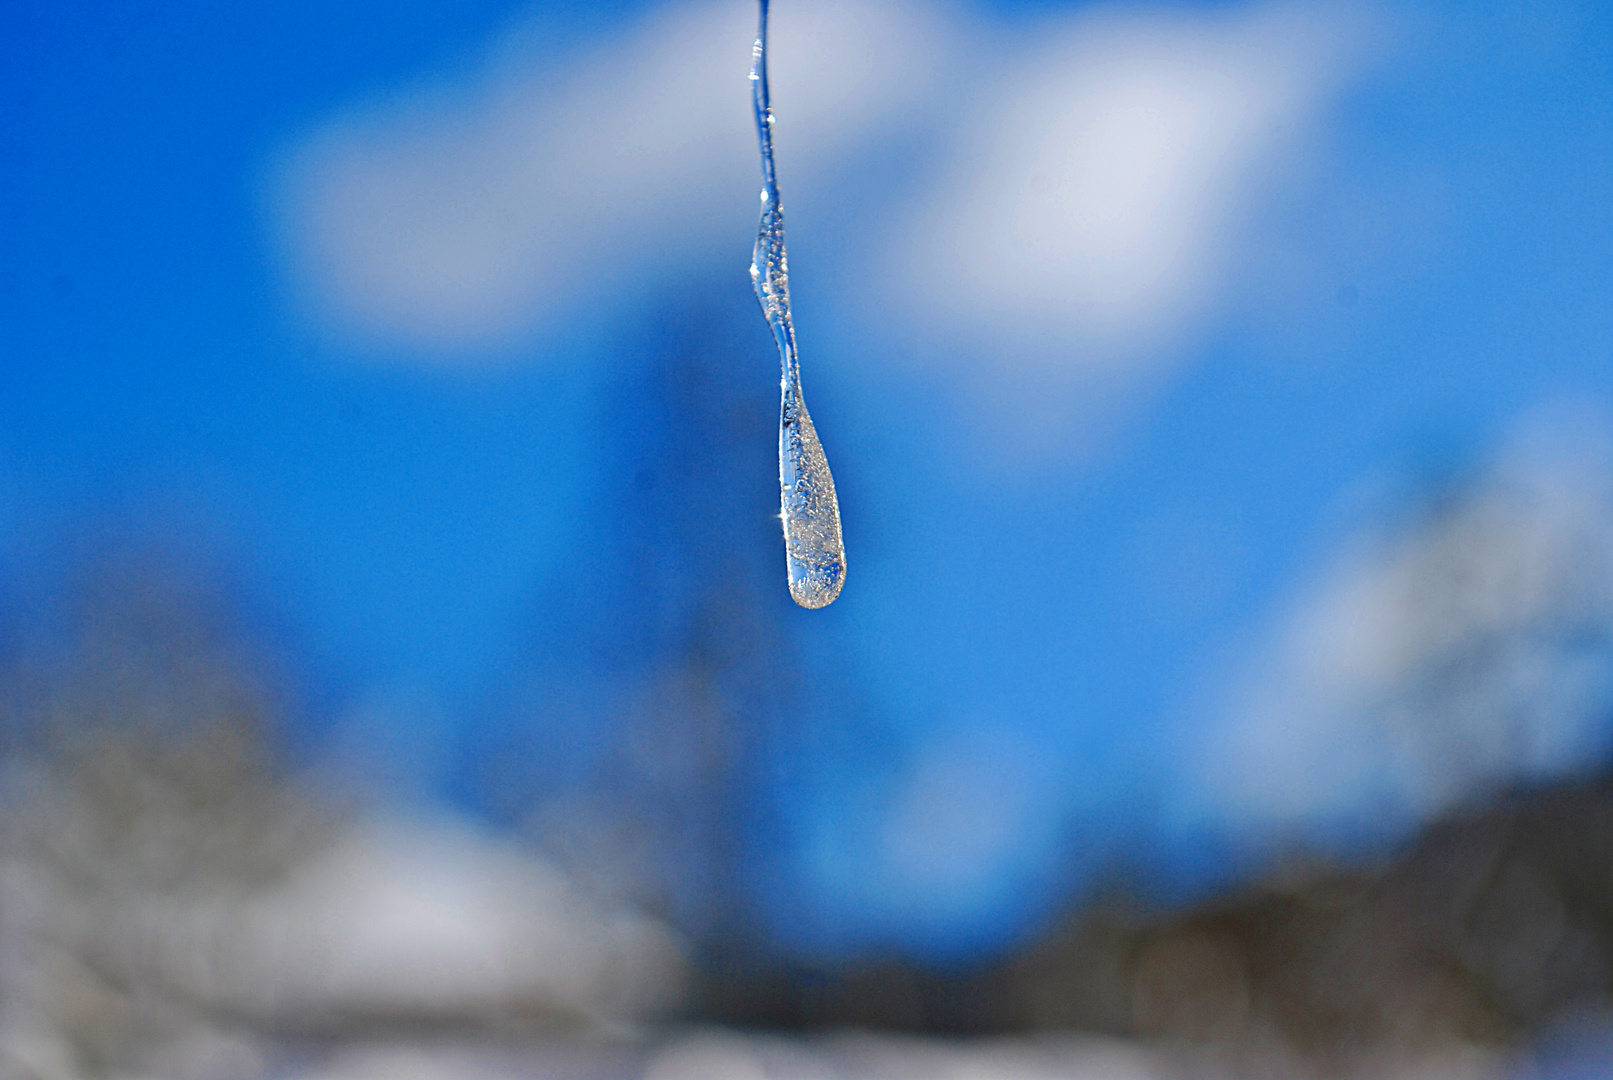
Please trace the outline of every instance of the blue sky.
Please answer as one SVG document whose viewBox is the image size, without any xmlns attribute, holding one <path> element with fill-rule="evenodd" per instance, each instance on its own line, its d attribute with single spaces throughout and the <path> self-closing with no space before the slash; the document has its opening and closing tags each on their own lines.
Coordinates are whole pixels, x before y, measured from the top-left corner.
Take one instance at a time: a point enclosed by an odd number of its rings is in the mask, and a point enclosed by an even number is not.
<svg viewBox="0 0 1613 1080">
<path fill-rule="evenodd" d="M 810 949 L 893 941 L 945 955 L 1009 939 L 1125 848 L 1167 880 L 1213 880 L 1221 854 L 1294 832 L 1341 846 L 1383 804 L 1370 783 L 1329 811 L 1231 812 L 1213 746 L 1239 744 L 1282 647 L 1341 580 L 1389 561 L 1418 492 L 1535 463 L 1596 457 L 1577 443 L 1544 458 L 1525 449 L 1541 427 L 1598 435 L 1613 388 L 1613 234 L 1613 19 L 1598 5 L 1065 5 L 785 4 L 775 16 L 779 159 L 805 387 L 844 500 L 849 572 L 844 598 L 820 614 L 778 610 L 801 663 L 881 717 L 879 741 L 794 762 L 782 888 L 815 914 L 776 904 L 775 932 Z M 534 602 L 623 520 L 608 482 L 628 456 L 608 403 L 666 333 L 668 309 L 708 311 L 756 349 L 755 379 L 773 385 L 766 331 L 746 296 L 756 185 L 745 79 L 751 19 L 747 5 L 285 4 L 270 9 L 16 3 L 0 28 L 0 555 L 14 580 L 43 573 L 68 539 L 108 515 L 207 538 L 295 635 L 340 715 L 396 710 L 357 729 L 376 755 L 476 741 L 474 708 L 548 632 Z M 1411 799 L 1390 834 L 1441 806 Z"/>
</svg>

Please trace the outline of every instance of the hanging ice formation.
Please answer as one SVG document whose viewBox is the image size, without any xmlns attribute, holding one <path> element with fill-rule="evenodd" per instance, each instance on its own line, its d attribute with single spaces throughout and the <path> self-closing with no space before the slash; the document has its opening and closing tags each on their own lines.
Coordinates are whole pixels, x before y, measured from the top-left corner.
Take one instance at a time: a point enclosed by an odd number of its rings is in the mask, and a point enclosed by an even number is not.
<svg viewBox="0 0 1613 1080">
<path fill-rule="evenodd" d="M 845 558 L 835 488 L 828 464 L 801 394 L 795 338 L 790 314 L 783 215 L 775 175 L 772 142 L 772 123 L 766 61 L 768 0 L 760 0 L 760 20 L 750 76 L 762 163 L 761 218 L 750 272 L 755 291 L 780 352 L 782 371 L 779 447 L 781 508 L 790 594 L 799 605 L 811 609 L 825 607 L 838 596 L 845 578 Z"/>
</svg>

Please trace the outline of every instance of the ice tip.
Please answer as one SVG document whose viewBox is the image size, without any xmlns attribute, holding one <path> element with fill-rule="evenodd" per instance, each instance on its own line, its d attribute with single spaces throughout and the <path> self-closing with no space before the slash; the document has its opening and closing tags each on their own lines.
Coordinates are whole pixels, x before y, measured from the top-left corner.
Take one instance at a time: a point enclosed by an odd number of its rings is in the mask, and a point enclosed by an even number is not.
<svg viewBox="0 0 1613 1080">
<path fill-rule="evenodd" d="M 840 594 L 843 582 L 843 577 L 825 586 L 803 583 L 791 583 L 790 590 L 792 598 L 798 606 L 810 610 L 822 609 L 832 603 Z"/>
<path fill-rule="evenodd" d="M 799 606 L 811 610 L 820 609 L 829 605 L 841 594 L 845 576 L 845 561 L 841 558 L 815 567 L 808 572 L 789 575 L 788 584 L 791 597 Z"/>
</svg>

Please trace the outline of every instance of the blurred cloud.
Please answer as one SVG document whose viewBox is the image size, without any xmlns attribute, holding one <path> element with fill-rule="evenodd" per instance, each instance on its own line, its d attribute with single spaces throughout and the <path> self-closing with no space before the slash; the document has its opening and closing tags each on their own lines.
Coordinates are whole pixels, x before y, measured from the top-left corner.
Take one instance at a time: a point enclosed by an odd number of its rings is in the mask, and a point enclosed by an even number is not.
<svg viewBox="0 0 1613 1080">
<path fill-rule="evenodd" d="M 1003 863 L 1017 858 L 1034 811 L 1035 777 L 1031 751 L 1002 732 L 993 737 L 947 738 L 925 746 L 909 775 L 904 780 L 884 822 L 883 845 L 895 878 L 933 904 L 938 897 L 953 901 L 995 884 L 1002 877 Z"/>
<path fill-rule="evenodd" d="M 898 253 L 900 280 L 923 283 L 907 291 L 929 319 L 981 342 L 993 360 L 1046 373 L 1126 363 L 1170 345 L 1225 295 L 1225 273 L 1237 266 L 1242 230 L 1276 183 L 1291 177 L 1322 113 L 1359 64 L 1364 26 L 1360 18 L 1285 5 L 1248 5 L 1207 12 L 1105 7 L 1039 28 L 1031 43 L 1014 42 L 949 135 L 950 151 L 943 177 Z"/>
<path fill-rule="evenodd" d="M 1012 28 L 993 26 L 956 9 L 885 0 L 781 6 L 773 18 L 773 67 L 785 188 L 813 207 L 855 206 L 814 228 L 844 231 L 825 246 L 850 253 L 834 287 L 875 326 L 926 339 L 962 367 L 1036 383 L 1151 372 L 1227 294 L 1224 284 L 1260 204 L 1299 173 L 1327 107 L 1360 67 L 1367 20 L 1344 11 L 1268 4 L 1212 11 L 1107 8 Z M 487 356 L 599 305 L 617 313 L 688 272 L 731 265 L 741 274 L 753 226 L 757 165 L 744 76 L 755 6 L 740 1 L 661 6 L 610 40 L 561 58 L 534 24 L 512 31 L 478 73 L 401 92 L 337 116 L 310 134 L 283 160 L 275 190 L 284 242 L 303 294 L 334 325 L 365 339 L 445 358 Z"/>
<path fill-rule="evenodd" d="M 1330 834 L 1345 841 L 1393 839 L 1430 816 L 1510 782 L 1543 780 L 1595 767 L 1606 759 L 1613 706 L 1613 441 L 1605 418 L 1578 409 L 1552 408 L 1530 413 L 1483 472 L 1434 490 L 1399 529 L 1370 531 L 1346 549 L 1278 623 L 1279 628 L 1213 733 L 1201 763 L 1213 803 L 1246 835 Z"/>
<path fill-rule="evenodd" d="M 339 116 L 309 136 L 284 162 L 277 193 L 292 266 L 310 299 L 338 322 L 366 337 L 448 351 L 496 347 L 553 325 L 591 296 L 637 304 L 645 292 L 697 265 L 729 260 L 741 274 L 753 229 L 759 174 L 746 75 L 755 27 L 755 5 L 736 0 L 664 7 L 577 55 L 555 58 L 535 25 L 512 30 L 483 70 L 466 80 L 410 90 Z M 947 54 L 952 17 L 910 4 L 840 2 L 780 10 L 774 18 L 773 81 L 792 147 L 779 153 L 796 183 L 922 102 Z"/>
<path fill-rule="evenodd" d="M 1003 944 L 1023 933 L 1042 912 L 1031 898 L 1045 895 L 1047 881 L 1062 869 L 1067 827 L 1060 796 L 1069 779 L 1050 758 L 1006 725 L 981 723 L 978 727 L 936 733 L 912 748 L 901 767 L 883 775 L 864 775 L 851 785 L 831 783 L 812 793 L 796 826 L 804 840 L 799 881 L 782 896 L 773 896 L 771 916 L 793 942 L 831 954 L 878 944 L 929 953 L 962 955 Z"/>
</svg>

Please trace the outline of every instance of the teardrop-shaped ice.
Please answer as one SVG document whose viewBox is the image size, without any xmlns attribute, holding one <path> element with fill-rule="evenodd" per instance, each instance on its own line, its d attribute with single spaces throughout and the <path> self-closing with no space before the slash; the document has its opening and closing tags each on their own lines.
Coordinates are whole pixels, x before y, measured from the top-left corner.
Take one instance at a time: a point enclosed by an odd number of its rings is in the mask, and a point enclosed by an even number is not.
<svg viewBox="0 0 1613 1080">
<path fill-rule="evenodd" d="M 801 395 L 796 347 L 790 313 L 783 216 L 775 176 L 771 135 L 772 123 L 766 65 L 768 0 L 760 0 L 760 25 L 753 53 L 751 76 L 763 171 L 762 212 L 751 270 L 754 288 L 779 350 L 782 366 L 779 450 L 781 507 L 790 594 L 800 606 L 816 609 L 826 606 L 838 596 L 845 578 L 845 559 L 836 493 L 828 464 Z"/>
<path fill-rule="evenodd" d="M 816 609 L 827 605 L 837 597 L 844 582 L 845 562 L 838 507 L 833 479 L 813 425 L 797 386 L 793 395 L 786 389 L 780 433 L 780 468 L 782 513 L 787 559 L 788 582 L 792 597 L 803 607 Z"/>
</svg>

